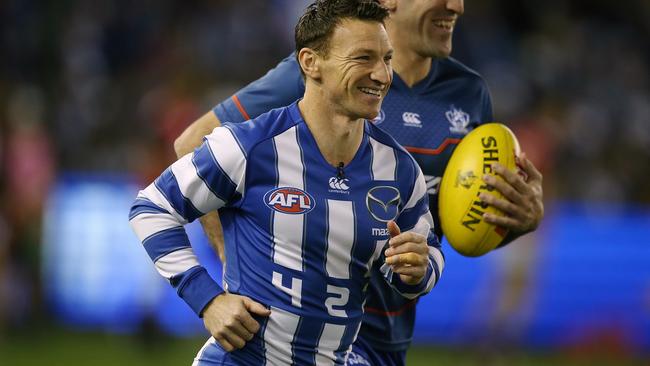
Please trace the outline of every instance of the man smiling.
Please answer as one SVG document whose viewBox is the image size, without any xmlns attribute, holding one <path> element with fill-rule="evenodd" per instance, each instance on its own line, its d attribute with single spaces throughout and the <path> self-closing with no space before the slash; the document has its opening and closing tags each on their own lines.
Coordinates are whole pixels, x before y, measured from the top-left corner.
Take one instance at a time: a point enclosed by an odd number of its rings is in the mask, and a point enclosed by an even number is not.
<svg viewBox="0 0 650 366">
<path fill-rule="evenodd" d="M 384 23 L 394 49 L 392 64 L 395 71 L 390 89 L 374 122 L 398 141 L 413 155 L 424 173 L 427 185 L 430 209 L 437 224 L 439 182 L 453 150 L 462 137 L 479 124 L 493 120 L 489 91 L 483 79 L 477 73 L 451 57 L 453 31 L 459 18 L 464 12 L 464 0 L 380 0 L 381 4 L 389 10 L 389 17 Z M 373 272 L 362 326 L 353 350 L 356 355 L 353 359 L 376 365 L 404 365 L 406 351 L 411 343 L 415 318 L 416 299 L 405 299 L 385 284 L 381 273 Z M 301 97 L 304 91 L 304 84 L 296 58 L 292 54 L 264 76 L 248 85 L 191 125 L 175 142 L 176 153 L 180 156 L 192 151 L 221 121 L 242 122 L 272 109 L 289 104 Z M 507 198 L 501 201 L 488 194 L 483 200 L 507 213 L 506 217 L 486 216 L 484 220 L 505 227 L 510 234 L 506 242 L 536 229 L 543 216 L 541 175 L 527 158 L 521 158 L 520 163 L 530 179 L 526 180 L 499 167 L 494 170 L 505 180 L 493 180 L 494 187 Z M 224 256 L 223 240 L 220 236 L 220 223 L 215 214 L 202 217 L 205 231 L 222 260 Z M 440 225 L 436 225 L 436 234 L 441 237 Z"/>
<path fill-rule="evenodd" d="M 245 123 L 227 124 L 214 130 L 200 148 L 178 160 L 138 196 L 131 210 L 131 223 L 158 270 L 203 320 L 212 336 L 196 356 L 195 365 L 343 365 L 360 328 L 370 273 L 381 273 L 383 281 L 399 295 L 410 300 L 430 291 L 439 278 L 445 264 L 437 238 L 432 232 L 433 219 L 429 211 L 424 178 L 416 162 L 395 140 L 368 121 L 376 117 L 392 80 L 392 49 L 383 22 L 388 12 L 375 2 L 359 0 L 319 0 L 309 7 L 296 26 L 296 61 L 305 80 L 304 98 L 286 107 L 275 109 Z M 227 292 L 220 288 L 197 261 L 181 225 L 218 208 L 224 229 Z M 331 176 L 347 183 L 332 191 L 330 187 Z"/>
</svg>

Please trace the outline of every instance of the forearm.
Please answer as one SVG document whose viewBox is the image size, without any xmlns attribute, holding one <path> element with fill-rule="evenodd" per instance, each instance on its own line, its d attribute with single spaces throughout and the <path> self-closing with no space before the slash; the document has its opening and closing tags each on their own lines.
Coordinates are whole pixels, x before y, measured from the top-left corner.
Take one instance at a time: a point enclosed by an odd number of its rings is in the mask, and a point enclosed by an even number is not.
<svg viewBox="0 0 650 366">
<path fill-rule="evenodd" d="M 198 315 L 212 298 L 223 291 L 200 264 L 191 246 L 183 226 L 188 220 L 181 213 L 186 212 L 183 208 L 175 209 L 153 183 L 145 189 L 140 192 L 131 209 L 130 216 L 130 223 L 140 241 L 161 276 L 167 279 L 176 290 L 179 295 Z M 164 190 L 168 197 L 174 197 L 173 192 Z"/>
<path fill-rule="evenodd" d="M 233 154 L 233 149 L 239 148 L 231 131 L 224 128 L 217 128 L 210 135 L 206 136 L 205 142 L 191 154 L 186 154 L 168 168 L 151 184 L 139 193 L 132 207 L 129 219 L 133 228 L 159 273 L 176 289 L 180 297 L 199 315 L 206 305 L 223 290 L 208 274 L 200 264 L 192 248 L 183 226 L 202 216 L 207 212 L 213 212 L 226 205 L 239 194 L 246 165 L 245 155 L 241 150 Z"/>
<path fill-rule="evenodd" d="M 179 158 L 191 152 L 202 144 L 204 137 L 212 132 L 217 127 L 222 124 L 212 111 L 210 111 L 194 122 L 186 129 L 183 132 L 174 142 L 174 149 L 176 154 Z"/>
<path fill-rule="evenodd" d="M 414 284 L 405 282 L 400 276 L 385 265 L 380 269 L 382 272 L 386 281 L 394 290 L 405 298 L 409 299 L 413 299 L 423 295 L 431 291 L 435 283 L 436 276 L 433 269 L 433 265 L 430 261 L 426 269 L 425 275 L 421 278 L 419 282 Z"/>
<path fill-rule="evenodd" d="M 201 223 L 204 231 L 208 239 L 210 245 L 215 251 L 218 255 L 222 263 L 225 263 L 225 254 L 223 233 L 222 228 L 219 217 L 217 211 L 214 211 L 207 214 L 200 218 Z"/>
</svg>

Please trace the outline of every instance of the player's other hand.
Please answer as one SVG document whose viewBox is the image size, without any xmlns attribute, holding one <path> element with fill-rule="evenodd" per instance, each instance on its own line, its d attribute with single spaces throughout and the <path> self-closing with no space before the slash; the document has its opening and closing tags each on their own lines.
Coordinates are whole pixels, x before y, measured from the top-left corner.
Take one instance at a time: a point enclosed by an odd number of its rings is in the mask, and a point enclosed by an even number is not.
<svg viewBox="0 0 650 366">
<path fill-rule="evenodd" d="M 395 222 L 391 220 L 386 224 L 390 235 L 389 246 L 385 251 L 385 262 L 390 265 L 393 272 L 399 274 L 402 282 L 411 285 L 419 284 L 424 278 L 427 272 L 429 262 L 428 253 L 428 246 L 426 241 L 426 237 L 417 233 L 410 231 L 403 233 Z"/>
<path fill-rule="evenodd" d="M 485 221 L 511 230 L 515 237 L 534 231 L 538 226 L 544 215 L 542 180 L 543 176 L 523 152 L 517 159 L 517 164 L 522 170 L 524 174 L 517 174 L 498 164 L 493 164 L 493 171 L 504 179 L 500 180 L 491 175 L 487 175 L 485 182 L 498 190 L 506 199 L 499 199 L 488 193 L 482 193 L 479 197 L 482 201 L 501 210 L 506 216 L 500 216 L 489 214 L 484 215 Z"/>
<path fill-rule="evenodd" d="M 252 314 L 263 316 L 269 316 L 271 312 L 267 308 L 247 297 L 233 294 L 223 293 L 213 299 L 206 307 L 202 314 L 205 327 L 226 352 L 230 352 L 236 349 L 240 349 L 259 331 L 260 327 L 259 323 L 253 318 Z"/>
</svg>

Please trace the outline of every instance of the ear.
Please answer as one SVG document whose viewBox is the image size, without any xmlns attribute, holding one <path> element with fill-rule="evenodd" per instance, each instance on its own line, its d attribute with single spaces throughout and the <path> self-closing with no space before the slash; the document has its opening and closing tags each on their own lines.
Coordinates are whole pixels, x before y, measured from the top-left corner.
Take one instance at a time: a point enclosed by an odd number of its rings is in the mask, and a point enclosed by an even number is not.
<svg viewBox="0 0 650 366">
<path fill-rule="evenodd" d="M 396 10 L 397 6 L 397 0 L 379 0 L 382 6 L 389 10 L 390 12 L 394 12 Z"/>
<path fill-rule="evenodd" d="M 313 49 L 307 48 L 302 48 L 298 54 L 298 61 L 306 77 L 317 80 L 321 78 L 320 61 L 320 56 Z"/>
</svg>

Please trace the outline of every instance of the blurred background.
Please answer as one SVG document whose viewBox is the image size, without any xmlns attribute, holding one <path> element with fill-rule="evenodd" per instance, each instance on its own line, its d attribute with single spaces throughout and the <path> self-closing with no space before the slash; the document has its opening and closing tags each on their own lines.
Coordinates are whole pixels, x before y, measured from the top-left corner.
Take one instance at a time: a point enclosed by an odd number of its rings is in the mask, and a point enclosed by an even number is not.
<svg viewBox="0 0 650 366">
<path fill-rule="evenodd" d="M 157 274 L 127 223 L 128 209 L 138 191 L 174 160 L 173 141 L 187 125 L 239 88 L 262 75 L 293 49 L 293 27 L 307 0 L 188 1 L 118 0 L 77 1 L 1 0 L 0 5 L 0 285 L 0 365 L 88 365 L 188 365 L 207 336 L 200 322 Z M 524 150 L 544 174 L 546 218 L 537 232 L 478 260 L 461 257 L 446 246 L 447 264 L 445 277 L 434 291 L 419 302 L 415 344 L 408 356 L 410 365 L 650 365 L 650 152 L 650 2 L 642 0 L 612 1 L 600 0 L 485 0 L 465 2 L 466 11 L 456 31 L 453 56 L 482 73 L 491 89 L 496 117 L 513 128 Z M 219 278 L 220 265 L 207 247 L 200 228 L 194 224 L 187 228 L 200 256 L 215 277 Z"/>
</svg>

